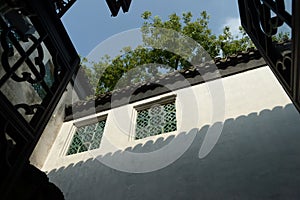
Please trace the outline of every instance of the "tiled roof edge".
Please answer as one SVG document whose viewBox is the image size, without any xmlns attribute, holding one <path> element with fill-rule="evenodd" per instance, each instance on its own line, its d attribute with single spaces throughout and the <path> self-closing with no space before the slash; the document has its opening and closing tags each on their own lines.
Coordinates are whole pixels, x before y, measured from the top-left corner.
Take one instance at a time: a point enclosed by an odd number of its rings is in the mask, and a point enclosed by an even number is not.
<svg viewBox="0 0 300 200">
<path fill-rule="evenodd" d="M 103 111 L 111 109 L 112 107 L 116 107 L 139 101 L 145 99 L 170 92 L 171 90 L 163 86 L 172 86 L 172 91 L 187 87 L 181 82 L 182 77 L 189 82 L 190 85 L 195 85 L 218 78 L 215 67 L 211 66 L 215 64 L 221 77 L 225 77 L 260 67 L 265 66 L 266 64 L 258 50 L 251 49 L 246 52 L 241 52 L 223 59 L 215 57 L 214 62 L 207 62 L 186 70 L 180 70 L 166 75 L 153 81 L 132 86 L 116 91 L 106 93 L 98 96 L 93 99 L 86 101 L 80 101 L 66 107 L 65 112 L 65 122 L 76 118 L 78 118 Z M 113 103 L 113 106 L 110 104 Z"/>
</svg>

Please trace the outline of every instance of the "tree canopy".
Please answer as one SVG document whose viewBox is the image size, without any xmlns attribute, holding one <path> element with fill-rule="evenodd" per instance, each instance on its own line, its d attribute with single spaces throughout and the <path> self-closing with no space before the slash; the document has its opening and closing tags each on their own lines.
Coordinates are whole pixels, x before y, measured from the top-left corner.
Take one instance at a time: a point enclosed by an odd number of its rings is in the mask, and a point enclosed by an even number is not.
<svg viewBox="0 0 300 200">
<path fill-rule="evenodd" d="M 185 12 L 180 16 L 174 13 L 170 15 L 168 19 L 164 21 L 158 16 L 152 16 L 151 11 L 146 11 L 141 16 L 144 21 L 141 30 L 143 38 L 143 45 L 135 49 L 128 47 L 124 47 L 120 54 L 114 58 L 107 56 L 102 57 L 99 62 L 95 63 L 88 67 L 86 65 L 88 61 L 83 59 L 82 65 L 91 83 L 95 88 L 95 95 L 97 95 L 132 84 L 145 81 L 165 73 L 169 73 L 173 71 L 188 68 L 192 65 L 190 60 L 179 55 L 174 52 L 183 51 L 183 47 L 184 41 L 180 38 L 175 41 L 171 34 L 177 33 L 189 37 L 195 41 L 213 58 L 218 56 L 225 57 L 236 53 L 240 51 L 244 51 L 254 46 L 250 39 L 241 26 L 239 36 L 233 36 L 229 27 L 224 27 L 223 32 L 219 36 L 215 35 L 209 27 L 209 22 L 210 16 L 204 10 L 195 20 L 191 12 Z M 164 49 L 163 47 L 172 43 L 173 52 Z M 194 53 L 201 48 L 192 48 L 187 51 Z M 173 30 L 173 32 L 166 32 L 166 34 L 161 34 L 160 30 Z M 159 44 L 162 48 L 156 48 Z M 168 66 L 166 69 L 162 66 Z"/>
</svg>

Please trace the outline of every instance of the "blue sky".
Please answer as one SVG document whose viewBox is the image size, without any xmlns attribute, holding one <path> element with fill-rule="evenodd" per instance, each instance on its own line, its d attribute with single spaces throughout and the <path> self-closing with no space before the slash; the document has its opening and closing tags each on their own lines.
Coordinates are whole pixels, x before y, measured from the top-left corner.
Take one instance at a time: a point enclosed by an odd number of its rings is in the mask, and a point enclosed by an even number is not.
<svg viewBox="0 0 300 200">
<path fill-rule="evenodd" d="M 132 29 L 141 27 L 143 23 L 143 19 L 140 17 L 143 12 L 147 10 L 151 11 L 153 15 L 158 15 L 166 20 L 171 13 L 176 13 L 180 16 L 182 12 L 191 11 L 197 17 L 201 11 L 206 10 L 211 17 L 209 26 L 215 34 L 219 34 L 225 25 L 232 27 L 233 34 L 235 32 L 239 24 L 239 16 L 237 0 L 146 0 L 132 0 L 132 2 L 128 13 L 123 13 L 121 9 L 117 17 L 111 17 L 110 12 L 106 4 L 105 0 L 78 0 L 72 7 L 62 18 L 64 24 L 78 53 L 82 56 L 86 56 L 100 43 L 114 35 Z"/>
</svg>

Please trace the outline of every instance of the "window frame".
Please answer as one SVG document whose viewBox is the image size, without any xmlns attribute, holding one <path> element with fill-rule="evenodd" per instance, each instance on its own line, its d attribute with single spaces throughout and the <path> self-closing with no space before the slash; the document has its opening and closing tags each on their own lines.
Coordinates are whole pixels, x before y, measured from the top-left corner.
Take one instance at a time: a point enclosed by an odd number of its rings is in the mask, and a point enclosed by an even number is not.
<svg viewBox="0 0 300 200">
<path fill-rule="evenodd" d="M 107 124 L 107 120 L 108 114 L 104 114 L 104 115 L 94 117 L 87 119 L 77 121 L 73 122 L 66 144 L 62 154 L 65 157 L 73 156 L 81 154 L 90 152 L 95 150 L 99 150 L 101 148 L 101 144 L 103 136 L 105 133 L 106 128 Z M 100 121 L 105 121 L 105 123 L 102 135 L 100 141 L 99 147 L 94 149 L 87 150 L 82 152 L 78 152 L 73 154 L 68 154 L 69 149 L 73 141 L 74 136 L 76 133 L 77 129 L 81 127 L 86 126 L 97 123 Z"/>
<path fill-rule="evenodd" d="M 136 141 L 142 140 L 157 136 L 161 136 L 165 134 L 171 134 L 178 130 L 178 122 L 177 117 L 178 119 L 177 110 L 178 110 L 176 104 L 177 95 L 175 94 L 170 95 L 165 97 L 162 97 L 158 99 L 137 105 L 133 106 L 134 118 L 133 125 L 131 129 L 131 140 Z M 143 138 L 136 139 L 136 131 L 137 123 L 138 111 L 140 111 L 151 108 L 153 106 L 157 104 L 160 105 L 170 104 L 168 103 L 174 103 L 175 107 L 176 125 L 176 130 L 168 132 L 163 132 L 159 134 L 155 135 L 148 136 Z"/>
</svg>

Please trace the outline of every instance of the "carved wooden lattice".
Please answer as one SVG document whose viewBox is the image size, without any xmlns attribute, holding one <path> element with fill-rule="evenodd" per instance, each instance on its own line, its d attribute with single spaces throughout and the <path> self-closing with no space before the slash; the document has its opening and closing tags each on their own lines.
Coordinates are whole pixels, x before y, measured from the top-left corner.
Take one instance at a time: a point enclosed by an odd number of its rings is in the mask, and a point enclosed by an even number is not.
<svg viewBox="0 0 300 200">
<path fill-rule="evenodd" d="M 299 111 L 300 111 L 300 69 L 299 71 L 300 62 L 300 0 L 295 0 L 239 0 L 239 7 L 242 26 L 246 31 L 269 65 L 283 87 Z M 273 40 L 274 36 L 278 33 L 279 29 L 285 27 L 291 31 L 291 39 L 284 42 L 280 43 Z M 289 4 L 291 8 L 288 7 Z"/>
<path fill-rule="evenodd" d="M 8 197 L 13 195 L 16 181 L 20 179 L 29 162 L 29 158 L 50 118 L 67 85 L 79 68 L 79 57 L 67 34 L 62 23 L 59 19 L 53 5 L 53 1 L 27 0 L 22 1 L 3 1 L 0 10 L 0 56 L 1 60 L 0 65 L 0 133 L 0 181 L 0 190 L 3 199 L 15 199 Z"/>
</svg>

